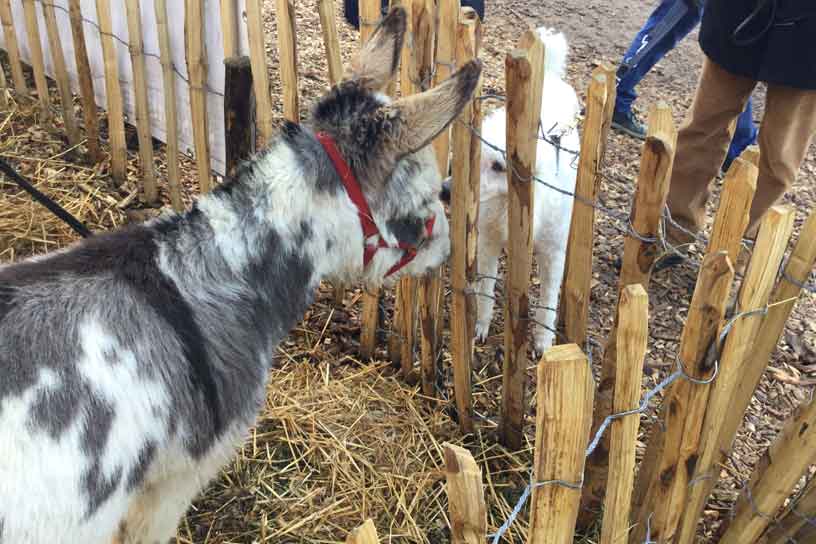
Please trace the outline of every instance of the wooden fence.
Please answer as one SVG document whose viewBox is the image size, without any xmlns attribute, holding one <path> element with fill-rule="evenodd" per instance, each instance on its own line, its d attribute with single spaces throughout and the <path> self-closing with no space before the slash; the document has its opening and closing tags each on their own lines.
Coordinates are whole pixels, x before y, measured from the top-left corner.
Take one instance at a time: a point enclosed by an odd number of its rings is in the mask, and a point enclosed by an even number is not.
<svg viewBox="0 0 816 544">
<path fill-rule="evenodd" d="M 602 64 L 590 75 L 560 312 L 563 324 L 562 342 L 545 353 L 538 364 L 534 467 L 523 500 L 530 498 L 530 543 L 572 542 L 574 530 L 595 522 L 603 509 L 602 542 L 694 542 L 701 516 L 754 391 L 816 261 L 816 214 L 809 217 L 793 250 L 784 258 L 795 215 L 786 207 L 773 207 L 762 222 L 733 312 L 727 309 L 757 174 L 757 151 L 751 148 L 728 170 L 711 238 L 699 242 L 707 244 L 672 373 L 641 399 L 642 368 L 648 341 L 648 288 L 655 259 L 670 248 L 663 235 L 668 217 L 664 210 L 677 137 L 668 106 L 659 103 L 651 110 L 631 214 L 611 211 L 597 205 L 604 154 L 614 98 L 614 68 Z M 11 0 L 0 0 L 0 14 L 12 77 L 0 72 L 0 101 L 11 91 L 19 100 L 30 95 L 22 67 L 22 56 L 29 58 L 43 122 L 52 118 L 40 26 L 43 21 L 67 139 L 74 146 L 84 139 L 90 160 L 108 160 L 113 180 L 125 179 L 124 109 L 117 41 L 109 0 L 96 0 L 93 18 L 80 0 L 25 0 L 13 11 Z M 530 318 L 529 298 L 534 190 L 553 190 L 534 177 L 545 51 L 536 33 L 527 31 L 506 58 L 507 161 L 509 200 L 504 360 L 499 439 L 512 450 L 523 446 Z M 476 279 L 481 99 L 479 95 L 434 143 L 441 175 L 453 174 L 451 215 L 450 310 L 453 386 L 458 419 L 463 433 L 474 431 L 471 374 L 476 303 L 471 287 Z M 791 417 L 749 482 L 721 536 L 721 543 L 788 542 L 815 522 L 816 494 L 811 481 L 793 503 L 785 502 L 816 457 L 816 404 L 809 403 Z M 273 122 L 261 0 L 245 0 L 245 26 L 236 1 L 220 1 L 220 30 L 225 60 L 223 134 L 226 172 L 253 149 L 255 129 L 264 140 L 272 134 Z M 184 73 L 189 97 L 179 100 L 176 84 L 180 71 L 168 26 L 166 0 L 153 2 L 162 83 L 170 200 L 177 210 L 182 206 L 178 184 L 179 108 L 189 106 L 200 189 L 210 189 L 212 169 L 208 104 L 210 56 L 204 43 L 205 0 L 185 0 Z M 481 37 L 480 18 L 454 0 L 402 0 L 409 15 L 409 38 L 403 55 L 399 90 L 403 95 L 418 92 L 447 78 L 455 66 L 479 55 Z M 407 380 L 419 379 L 425 396 L 437 395 L 443 276 L 441 271 L 420 280 L 403 279 L 397 290 L 389 353 Z M 614 324 L 603 349 L 598 387 L 593 380 L 588 329 L 596 213 L 617 213 L 625 239 Z M 148 103 L 145 44 L 142 39 L 146 0 L 125 0 L 129 54 L 127 72 L 133 74 L 133 122 L 138 131 L 143 201 L 153 204 L 158 196 L 150 136 L 155 134 Z M 456 543 L 483 543 L 488 531 L 481 473 L 468 451 L 450 445 L 445 450 L 452 540 Z M 297 54 L 293 1 L 275 1 L 284 117 L 298 121 Z M 107 153 L 102 153 L 95 113 L 97 104 L 84 33 L 89 21 L 99 27 L 109 128 Z M 318 1 L 331 85 L 339 81 L 342 71 L 333 0 Z M 367 358 L 376 355 L 381 293 L 364 293 L 360 353 Z M 653 427 L 635 480 L 635 446 L 641 414 L 659 392 L 664 392 L 659 424 Z M 361 41 L 368 38 L 380 13 L 380 0 L 360 1 Z M 68 62 L 56 19 L 60 9 L 69 17 L 73 62 Z M 377 543 L 375 527 L 369 521 L 351 535 L 348 542 Z M 81 99 L 83 128 L 74 116 L 72 91 Z M 513 523 L 512 517 L 492 536 L 497 542 Z M 244 100 L 252 88 L 255 101 Z"/>
</svg>

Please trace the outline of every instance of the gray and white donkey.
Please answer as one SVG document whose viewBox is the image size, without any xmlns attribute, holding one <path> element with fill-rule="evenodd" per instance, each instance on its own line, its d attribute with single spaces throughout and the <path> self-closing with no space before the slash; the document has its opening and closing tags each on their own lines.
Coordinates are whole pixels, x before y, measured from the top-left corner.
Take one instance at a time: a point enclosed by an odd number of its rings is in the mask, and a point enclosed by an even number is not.
<svg viewBox="0 0 816 544">
<path fill-rule="evenodd" d="M 306 125 L 286 124 L 265 151 L 243 165 L 231 180 L 197 201 L 190 211 L 87 239 L 64 251 L 0 268 L 0 541 L 4 544 L 50 543 L 164 543 L 175 535 L 178 523 L 193 499 L 231 457 L 264 401 L 265 382 L 276 346 L 306 310 L 321 279 L 379 284 L 406 253 L 397 245 L 417 248 L 415 257 L 385 282 L 438 267 L 449 255 L 448 225 L 438 198 L 441 182 L 429 144 L 459 113 L 472 94 L 482 69 L 478 61 L 465 65 L 444 84 L 427 92 L 392 102 L 381 92 L 395 75 L 406 27 L 405 11 L 396 7 L 381 23 L 344 80 L 319 101 Z M 335 159 L 317 136 L 331 139 L 361 188 L 383 242 L 365 267 L 361 212 L 350 198 Z M 432 231 L 426 228 L 427 219 L 436 216 Z"/>
</svg>

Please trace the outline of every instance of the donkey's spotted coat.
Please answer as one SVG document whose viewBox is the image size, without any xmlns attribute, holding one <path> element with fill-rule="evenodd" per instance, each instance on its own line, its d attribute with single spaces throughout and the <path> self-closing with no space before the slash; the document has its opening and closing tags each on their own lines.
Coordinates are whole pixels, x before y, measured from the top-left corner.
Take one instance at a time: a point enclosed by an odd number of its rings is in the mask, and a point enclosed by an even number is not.
<svg viewBox="0 0 816 544">
<path fill-rule="evenodd" d="M 265 151 L 239 168 L 233 178 L 197 201 L 190 211 L 91 238 L 65 250 L 0 269 L 0 543 L 166 542 L 175 535 L 177 523 L 195 496 L 230 457 L 264 401 L 265 381 L 277 345 L 304 313 L 322 279 L 382 283 L 384 274 L 403 256 L 401 250 L 381 249 L 367 267 L 362 266 L 364 242 L 357 211 L 314 131 L 330 133 L 359 180 L 381 234 L 390 245 L 400 241 L 420 246 L 418 256 L 398 274 L 420 274 L 443 263 L 449 253 L 448 226 L 436 195 L 441 184 L 433 155 L 425 145 L 452 121 L 471 96 L 481 69 L 476 62 L 465 66 L 444 85 L 419 97 L 393 103 L 379 93 L 393 77 L 405 30 L 405 11 L 394 9 L 367 43 L 346 80 L 322 99 L 305 127 L 287 123 Z M 427 240 L 422 225 L 431 216 L 437 217 L 433 233 Z"/>
</svg>

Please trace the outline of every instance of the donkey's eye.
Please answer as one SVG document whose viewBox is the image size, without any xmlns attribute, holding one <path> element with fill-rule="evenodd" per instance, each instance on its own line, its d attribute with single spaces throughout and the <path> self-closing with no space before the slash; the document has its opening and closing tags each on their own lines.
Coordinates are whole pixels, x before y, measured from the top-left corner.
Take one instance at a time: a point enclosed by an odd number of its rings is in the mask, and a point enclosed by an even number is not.
<svg viewBox="0 0 816 544">
<path fill-rule="evenodd" d="M 491 167 L 493 171 L 501 173 L 506 171 L 505 166 L 499 161 L 497 160 L 492 162 Z"/>
</svg>

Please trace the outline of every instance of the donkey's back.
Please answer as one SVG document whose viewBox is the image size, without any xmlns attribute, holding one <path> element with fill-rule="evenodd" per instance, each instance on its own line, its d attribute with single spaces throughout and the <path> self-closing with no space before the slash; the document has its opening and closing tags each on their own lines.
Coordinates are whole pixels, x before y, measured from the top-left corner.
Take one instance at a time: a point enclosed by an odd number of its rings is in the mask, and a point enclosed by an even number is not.
<svg viewBox="0 0 816 544">
<path fill-rule="evenodd" d="M 215 430 L 213 414 L 193 412 L 207 392 L 207 376 L 197 365 L 208 359 L 200 353 L 207 348 L 190 305 L 157 263 L 161 234 L 156 228 L 138 227 L 89 239 L 81 245 L 49 257 L 0 268 L 0 541 L 9 543 L 66 541 L 93 542 L 110 538 L 132 504 L 132 495 L 154 476 L 149 473 L 180 471 L 195 460 L 195 440 Z"/>
</svg>

